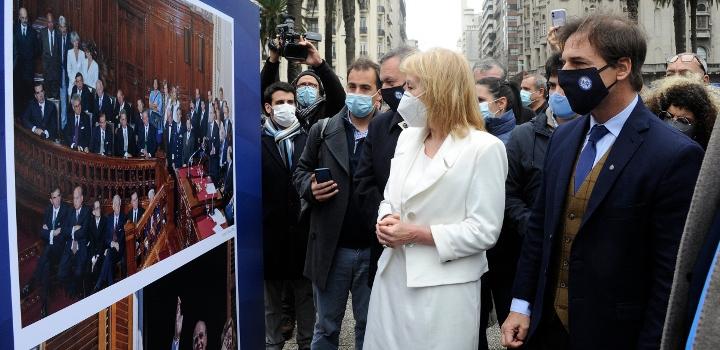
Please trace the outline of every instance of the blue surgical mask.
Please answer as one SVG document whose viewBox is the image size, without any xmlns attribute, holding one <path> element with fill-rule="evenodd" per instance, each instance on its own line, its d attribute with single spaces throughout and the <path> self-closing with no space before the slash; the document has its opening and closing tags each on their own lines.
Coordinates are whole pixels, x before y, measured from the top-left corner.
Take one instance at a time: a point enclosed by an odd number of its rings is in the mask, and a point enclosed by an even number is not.
<svg viewBox="0 0 720 350">
<path fill-rule="evenodd" d="M 566 96 L 558 93 L 551 93 L 549 97 L 549 105 L 553 113 L 557 118 L 566 120 L 571 119 L 577 115 L 572 109 Z"/>
<path fill-rule="evenodd" d="M 486 100 L 485 102 L 482 102 L 479 104 L 481 113 L 484 119 L 487 119 L 495 117 L 495 114 L 490 111 L 489 108 L 489 104 Z"/>
<path fill-rule="evenodd" d="M 318 91 L 316 88 L 309 86 L 302 86 L 297 89 L 297 97 L 299 105 L 303 107 L 307 107 L 313 104 L 317 100 L 318 96 Z"/>
<path fill-rule="evenodd" d="M 532 102 L 531 98 L 532 94 L 531 92 L 525 90 L 521 90 L 520 93 L 521 100 L 523 108 L 524 107 L 528 107 Z"/>
<path fill-rule="evenodd" d="M 345 104 L 352 115 L 357 118 L 365 118 L 369 116 L 374 109 L 373 98 L 374 95 L 370 96 L 369 95 L 355 94 L 348 93 L 346 96 Z"/>
</svg>

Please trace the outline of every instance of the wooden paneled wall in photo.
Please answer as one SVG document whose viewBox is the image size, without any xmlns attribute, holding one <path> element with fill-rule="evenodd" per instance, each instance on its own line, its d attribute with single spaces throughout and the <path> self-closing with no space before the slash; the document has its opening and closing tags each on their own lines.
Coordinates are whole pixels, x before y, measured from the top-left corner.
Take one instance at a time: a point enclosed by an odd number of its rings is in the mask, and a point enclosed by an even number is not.
<svg viewBox="0 0 720 350">
<path fill-rule="evenodd" d="M 40 17 L 42 24 L 48 11 L 54 14 L 55 22 L 60 15 L 66 18 L 70 32 L 75 31 L 79 34 L 82 42 L 94 42 L 98 50 L 98 63 L 100 67 L 100 77 L 104 78 L 106 90 L 113 95 L 118 88 L 122 89 L 128 101 L 134 103 L 139 97 L 147 101 L 153 78 L 169 81 L 170 86 L 178 86 L 184 112 L 188 111 L 190 98 L 194 97 L 195 88 L 199 88 L 203 99 L 207 99 L 207 91 L 213 88 L 213 38 L 214 32 L 213 15 L 181 0 L 13 0 L 13 19 L 17 18 L 17 10 L 22 6 L 28 10 L 29 20 L 34 23 Z"/>
</svg>

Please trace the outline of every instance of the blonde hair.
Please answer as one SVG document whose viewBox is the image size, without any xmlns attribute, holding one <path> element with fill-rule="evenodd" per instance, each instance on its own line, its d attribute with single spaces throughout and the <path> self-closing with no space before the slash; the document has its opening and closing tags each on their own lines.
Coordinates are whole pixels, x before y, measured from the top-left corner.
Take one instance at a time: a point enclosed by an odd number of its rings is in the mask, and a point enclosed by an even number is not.
<svg viewBox="0 0 720 350">
<path fill-rule="evenodd" d="M 403 73 L 417 77 L 424 92 L 419 98 L 425 104 L 427 111 L 428 126 L 443 135 L 451 134 L 457 137 L 464 137 L 470 129 L 485 130 L 478 105 L 473 77 L 468 63 L 463 56 L 448 49 L 435 48 L 428 51 L 414 54 L 406 58 L 402 63 L 400 69 Z"/>
</svg>

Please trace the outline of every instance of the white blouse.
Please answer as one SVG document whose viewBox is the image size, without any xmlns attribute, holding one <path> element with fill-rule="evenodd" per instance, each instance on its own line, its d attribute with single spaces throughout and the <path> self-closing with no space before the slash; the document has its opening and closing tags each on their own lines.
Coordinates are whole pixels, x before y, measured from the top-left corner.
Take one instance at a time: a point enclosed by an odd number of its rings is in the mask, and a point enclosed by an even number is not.
<svg viewBox="0 0 720 350">
<path fill-rule="evenodd" d="M 93 89 L 97 88 L 96 87 L 96 83 L 98 79 L 99 75 L 99 68 L 97 62 L 93 59 L 92 63 L 88 64 L 88 59 L 84 59 L 82 64 L 81 71 L 83 75 L 84 79 L 84 83 Z"/>
</svg>

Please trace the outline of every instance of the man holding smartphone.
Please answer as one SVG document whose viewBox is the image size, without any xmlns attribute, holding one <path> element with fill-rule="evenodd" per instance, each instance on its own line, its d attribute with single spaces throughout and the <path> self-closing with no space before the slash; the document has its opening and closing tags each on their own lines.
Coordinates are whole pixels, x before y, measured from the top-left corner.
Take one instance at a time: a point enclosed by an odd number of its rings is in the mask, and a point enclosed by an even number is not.
<svg viewBox="0 0 720 350">
<path fill-rule="evenodd" d="M 296 340 L 300 349 L 309 349 L 314 321 L 314 312 L 311 283 L 303 275 L 302 268 L 304 264 L 307 241 L 307 223 L 300 219 L 301 202 L 292 182 L 292 175 L 298 163 L 298 159 L 305 146 L 307 136 L 295 115 L 296 105 L 296 97 L 295 88 L 288 83 L 277 82 L 270 85 L 264 92 L 264 111 L 267 116 L 264 122 L 262 136 L 262 173 L 264 261 L 264 271 L 266 338 L 266 349 L 281 350 L 285 341 L 282 330 L 283 321 L 282 300 L 283 289 L 287 287 L 294 292 L 295 317 L 298 323 Z"/>
<path fill-rule="evenodd" d="M 297 191 L 310 205 L 310 233 L 304 274 L 312 280 L 318 318 L 316 322 L 312 345 L 313 349 L 337 349 L 341 325 L 349 293 L 352 293 L 353 310 L 355 322 L 355 348 L 362 349 L 370 292 L 368 281 L 370 259 L 370 249 L 374 235 L 363 220 L 363 210 L 353 195 L 356 190 L 353 181 L 365 142 L 369 125 L 380 104 L 380 66 L 366 58 L 358 58 L 348 69 L 345 107 L 338 114 L 313 125 L 308 134 L 308 142 L 293 176 Z M 318 177 L 328 176 L 327 171 L 320 168 L 329 168 L 332 181 L 319 182 Z"/>
</svg>

